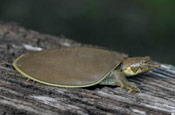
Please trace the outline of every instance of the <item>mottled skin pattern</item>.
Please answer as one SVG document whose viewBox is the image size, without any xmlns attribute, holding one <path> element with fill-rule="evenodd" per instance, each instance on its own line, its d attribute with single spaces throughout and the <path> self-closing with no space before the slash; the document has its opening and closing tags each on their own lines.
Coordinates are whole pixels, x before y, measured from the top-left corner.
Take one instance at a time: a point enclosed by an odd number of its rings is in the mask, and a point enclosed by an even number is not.
<svg viewBox="0 0 175 115">
<path fill-rule="evenodd" d="M 151 61 L 150 57 L 146 56 L 147 57 L 138 57 L 125 59 L 115 70 L 111 72 L 109 76 L 105 78 L 102 82 L 99 83 L 102 85 L 106 85 L 119 86 L 124 89 L 129 90 L 130 93 L 139 92 L 140 92 L 140 90 L 135 83 L 131 82 L 130 82 L 125 78 L 128 76 L 132 76 L 136 75 L 140 73 L 147 72 L 153 69 L 161 67 L 160 66 L 159 64 L 155 64 Z"/>
</svg>

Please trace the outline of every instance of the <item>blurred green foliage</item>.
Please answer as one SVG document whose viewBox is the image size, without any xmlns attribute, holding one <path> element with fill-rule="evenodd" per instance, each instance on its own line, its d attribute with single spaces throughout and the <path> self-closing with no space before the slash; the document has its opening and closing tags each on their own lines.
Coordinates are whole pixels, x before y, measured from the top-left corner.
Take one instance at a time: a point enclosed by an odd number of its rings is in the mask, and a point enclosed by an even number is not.
<svg viewBox="0 0 175 115">
<path fill-rule="evenodd" d="M 63 35 L 70 38 L 83 43 L 90 44 L 98 45 L 119 51 L 127 53 L 132 56 L 141 56 L 150 55 L 153 59 L 164 63 L 168 63 L 175 64 L 175 43 L 175 31 L 175 1 L 173 0 L 118 0 L 92 0 L 94 1 L 86 0 L 75 0 L 71 1 L 67 0 L 5 0 L 0 2 L 0 20 L 8 21 L 14 21 L 27 28 L 33 29 L 40 32 L 60 36 L 58 35 Z"/>
</svg>

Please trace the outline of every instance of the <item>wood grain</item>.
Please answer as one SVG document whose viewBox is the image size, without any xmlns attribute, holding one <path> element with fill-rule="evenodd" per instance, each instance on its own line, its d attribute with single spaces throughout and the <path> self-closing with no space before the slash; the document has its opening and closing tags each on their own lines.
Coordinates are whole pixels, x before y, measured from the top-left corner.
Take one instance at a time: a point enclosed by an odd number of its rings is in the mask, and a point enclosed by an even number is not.
<svg viewBox="0 0 175 115">
<path fill-rule="evenodd" d="M 48 35 L 42 34 L 32 30 L 28 30 L 13 23 L 8 23 L 0 22 L 0 115 L 9 115 L 13 114 L 17 115 L 21 114 L 36 115 L 47 115 L 70 114 L 88 115 L 91 114 L 118 114 L 118 115 L 122 114 L 127 115 L 127 114 L 134 115 L 145 115 L 149 114 L 156 115 L 175 115 L 175 67 L 171 65 L 161 64 L 161 68 L 144 74 L 129 78 L 130 81 L 133 81 L 138 84 L 141 89 L 141 93 L 134 94 L 130 94 L 126 91 L 118 87 L 101 86 L 99 85 L 87 88 L 62 88 L 46 86 L 39 83 L 35 83 L 32 81 L 28 81 L 17 72 L 12 66 L 12 62 L 15 58 L 24 53 L 28 52 L 32 50 L 38 50 L 59 47 L 81 46 L 81 44 L 63 37 L 56 37 Z"/>
</svg>

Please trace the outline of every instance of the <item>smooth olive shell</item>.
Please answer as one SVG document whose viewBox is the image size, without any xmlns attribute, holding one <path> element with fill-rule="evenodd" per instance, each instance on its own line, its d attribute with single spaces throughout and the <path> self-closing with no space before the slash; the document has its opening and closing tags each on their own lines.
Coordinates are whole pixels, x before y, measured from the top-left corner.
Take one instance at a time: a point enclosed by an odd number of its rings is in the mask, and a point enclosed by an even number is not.
<svg viewBox="0 0 175 115">
<path fill-rule="evenodd" d="M 126 55 L 119 53 L 95 48 L 81 47 L 75 47 L 71 48 L 51 49 L 36 52 L 32 52 L 21 56 L 16 59 L 13 64 L 17 71 L 18 71 L 23 75 L 35 81 L 49 85 L 53 86 L 68 87 L 84 87 L 94 85 L 98 83 L 104 79 L 110 72 L 122 62 L 125 57 L 127 57 Z"/>
</svg>

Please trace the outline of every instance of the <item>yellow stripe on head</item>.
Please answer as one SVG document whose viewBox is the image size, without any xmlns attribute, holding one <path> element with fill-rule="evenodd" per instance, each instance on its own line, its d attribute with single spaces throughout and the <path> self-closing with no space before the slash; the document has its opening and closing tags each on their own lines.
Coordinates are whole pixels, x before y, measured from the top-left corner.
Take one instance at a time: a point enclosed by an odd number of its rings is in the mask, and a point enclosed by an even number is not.
<svg viewBox="0 0 175 115">
<path fill-rule="evenodd" d="M 122 72 L 124 72 L 126 76 L 132 76 L 136 75 L 131 69 L 129 66 L 128 68 L 127 68 Z"/>
<path fill-rule="evenodd" d="M 137 75 L 137 74 L 142 72 L 143 71 L 139 68 L 138 68 L 133 71 L 134 68 L 129 67 L 124 70 L 122 71 L 124 72 L 126 76 L 132 76 Z"/>
</svg>

